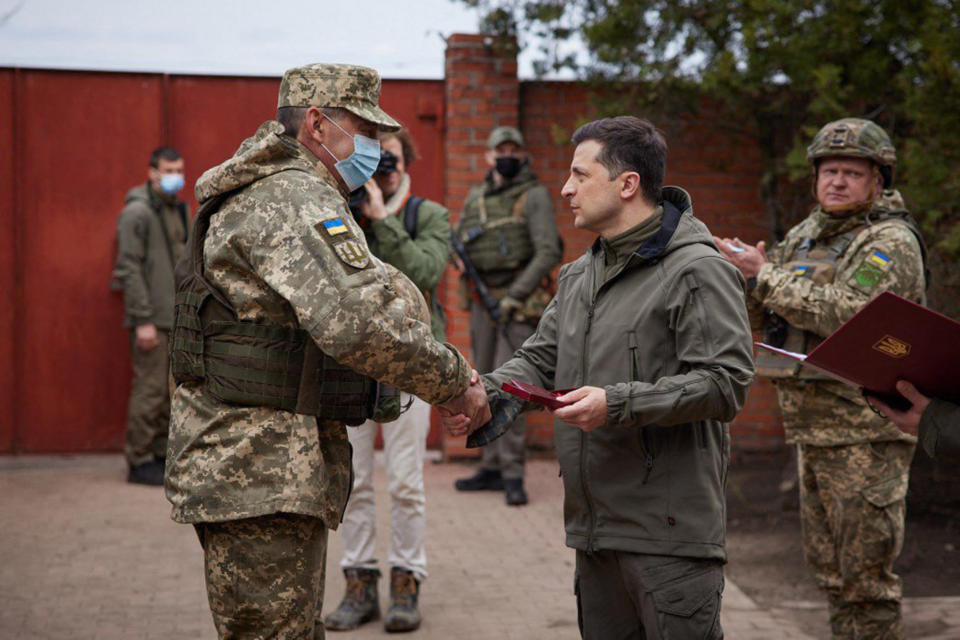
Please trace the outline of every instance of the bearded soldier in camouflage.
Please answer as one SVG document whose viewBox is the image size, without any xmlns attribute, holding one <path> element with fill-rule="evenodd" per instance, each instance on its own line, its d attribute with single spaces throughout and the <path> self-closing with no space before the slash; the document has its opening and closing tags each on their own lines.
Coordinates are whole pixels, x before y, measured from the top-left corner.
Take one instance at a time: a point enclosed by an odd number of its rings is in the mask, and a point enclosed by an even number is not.
<svg viewBox="0 0 960 640">
<path fill-rule="evenodd" d="M 735 239 L 716 239 L 722 253 L 748 277 L 749 301 L 756 327 L 761 315 L 767 343 L 805 354 L 885 289 L 922 304 L 925 300 L 925 249 L 918 229 L 897 191 L 891 188 L 896 155 L 887 133 L 871 121 L 846 117 L 822 128 L 806 152 L 812 166 L 817 207 L 766 256 L 762 241 L 754 248 Z M 903 637 L 900 608 L 901 582 L 892 567 L 902 547 L 908 472 L 917 439 L 871 411 L 858 391 L 785 359 L 760 354 L 756 372 L 774 379 L 782 411 L 787 442 L 798 444 L 801 514 L 805 560 L 828 597 L 833 638 L 882 639 Z"/>
<path fill-rule="evenodd" d="M 278 121 L 267 121 L 224 163 L 207 171 L 197 183 L 198 214 L 189 258 L 178 267 L 178 288 L 171 360 L 177 386 L 172 405 L 166 488 L 174 521 L 194 524 L 204 551 L 209 602 L 219 636 L 310 639 L 324 637 L 320 618 L 327 530 L 337 528 L 350 490 L 351 462 L 345 423 L 356 424 L 373 415 L 377 379 L 452 410 L 461 407 L 481 423 L 489 418 L 484 392 L 471 384 L 471 367 L 456 350 L 433 339 L 423 296 L 402 274 L 372 256 L 347 207 L 346 195 L 369 180 L 380 158 L 376 130 L 395 130 L 399 125 L 377 106 L 381 81 L 374 70 L 356 66 L 317 64 L 289 70 L 280 83 Z"/>
</svg>

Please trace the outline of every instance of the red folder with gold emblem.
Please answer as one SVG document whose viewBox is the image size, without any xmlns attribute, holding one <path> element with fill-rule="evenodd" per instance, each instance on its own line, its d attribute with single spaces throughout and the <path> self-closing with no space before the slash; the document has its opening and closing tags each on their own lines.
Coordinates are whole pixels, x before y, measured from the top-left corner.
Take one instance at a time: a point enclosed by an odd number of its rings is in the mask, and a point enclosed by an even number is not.
<svg viewBox="0 0 960 640">
<path fill-rule="evenodd" d="M 761 343 L 757 346 L 801 362 L 848 384 L 863 388 L 867 392 L 888 399 L 901 399 L 895 388 L 896 381 L 902 379 L 910 381 L 925 395 L 960 401 L 960 323 L 890 292 L 883 292 L 841 326 L 807 355 L 793 353 Z"/>
</svg>

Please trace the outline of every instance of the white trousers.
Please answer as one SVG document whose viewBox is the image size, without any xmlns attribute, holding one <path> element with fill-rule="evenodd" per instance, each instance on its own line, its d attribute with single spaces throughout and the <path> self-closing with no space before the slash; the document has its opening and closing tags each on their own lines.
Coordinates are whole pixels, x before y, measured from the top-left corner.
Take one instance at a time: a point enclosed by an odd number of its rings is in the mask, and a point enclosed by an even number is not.
<svg viewBox="0 0 960 640">
<path fill-rule="evenodd" d="M 425 523 L 425 502 L 423 469 L 430 418 L 430 404 L 403 392 L 401 400 L 405 404 L 413 397 L 412 406 L 395 421 L 382 425 L 387 482 L 391 501 L 390 517 L 391 529 L 391 542 L 387 568 L 399 567 L 413 572 L 418 580 L 423 581 L 427 577 L 424 545 Z M 373 481 L 374 461 L 374 445 L 377 424 L 371 420 L 357 427 L 347 427 L 349 440 L 353 448 L 354 483 L 341 527 L 343 549 L 342 568 L 357 568 L 376 569 L 376 518 Z"/>
</svg>

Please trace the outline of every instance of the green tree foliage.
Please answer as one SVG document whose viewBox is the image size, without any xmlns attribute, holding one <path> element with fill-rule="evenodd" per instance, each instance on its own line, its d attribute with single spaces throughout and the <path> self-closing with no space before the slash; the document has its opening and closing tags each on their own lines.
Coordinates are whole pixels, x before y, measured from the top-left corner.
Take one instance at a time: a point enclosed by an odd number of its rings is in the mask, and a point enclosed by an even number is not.
<svg viewBox="0 0 960 640">
<path fill-rule="evenodd" d="M 603 92 L 602 112 L 702 110 L 706 104 L 718 127 L 753 140 L 762 153 L 765 169 L 761 189 L 773 236 L 779 236 L 804 213 L 809 203 L 810 170 L 804 159 L 805 146 L 822 123 L 848 115 L 871 118 L 890 132 L 900 155 L 896 182 L 923 225 L 937 264 L 951 264 L 960 254 L 960 0 L 502 0 L 458 0 L 483 11 L 482 31 L 540 45 L 536 69 L 541 73 L 566 69 L 599 86 L 617 82 L 617 92 Z M 579 39 L 588 55 L 578 57 L 571 54 L 570 39 Z M 957 286 L 945 269 L 936 269 L 944 284 Z M 957 312 L 955 293 L 939 303 Z"/>
</svg>

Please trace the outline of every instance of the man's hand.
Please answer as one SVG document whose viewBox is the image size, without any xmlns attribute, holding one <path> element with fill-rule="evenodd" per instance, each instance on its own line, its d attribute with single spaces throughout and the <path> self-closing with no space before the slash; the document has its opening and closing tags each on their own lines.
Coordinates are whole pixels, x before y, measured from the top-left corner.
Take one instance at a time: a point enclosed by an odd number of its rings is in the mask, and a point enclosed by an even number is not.
<svg viewBox="0 0 960 640">
<path fill-rule="evenodd" d="M 139 351 L 148 352 L 156 348 L 158 343 L 157 338 L 157 330 L 155 324 L 149 323 L 148 324 L 138 325 L 135 330 L 135 344 Z"/>
<path fill-rule="evenodd" d="M 361 213 L 367 218 L 373 221 L 385 219 L 388 215 L 384 202 L 383 194 L 373 177 L 365 183 L 364 187 L 367 192 L 367 197 L 359 206 Z"/>
<path fill-rule="evenodd" d="M 491 420 L 492 416 L 485 388 L 479 381 L 479 373 L 473 369 L 470 385 L 464 393 L 457 397 L 438 407 L 441 418 L 441 424 L 451 436 L 467 435 Z"/>
<path fill-rule="evenodd" d="M 768 261 L 765 251 L 765 242 L 761 241 L 755 246 L 748 245 L 737 238 L 723 238 L 713 237 L 714 242 L 723 257 L 739 269 L 745 278 L 755 277 L 764 263 Z"/>
<path fill-rule="evenodd" d="M 889 419 L 898 427 L 905 432 L 912 435 L 917 435 L 921 417 L 932 399 L 922 394 L 909 382 L 901 380 L 896 383 L 897 391 L 911 402 L 912 406 L 907 411 L 898 411 L 875 397 L 867 396 L 867 401 L 876 410 Z"/>
<path fill-rule="evenodd" d="M 515 312 L 523 307 L 523 302 L 509 296 L 505 296 L 500 300 L 498 304 L 502 320 L 505 322 L 509 322 Z"/>
<path fill-rule="evenodd" d="M 563 402 L 572 402 L 573 404 L 554 410 L 554 415 L 565 422 L 587 432 L 591 431 L 605 424 L 607 419 L 607 401 L 605 389 L 591 386 L 583 386 L 559 397 L 557 399 Z"/>
</svg>

